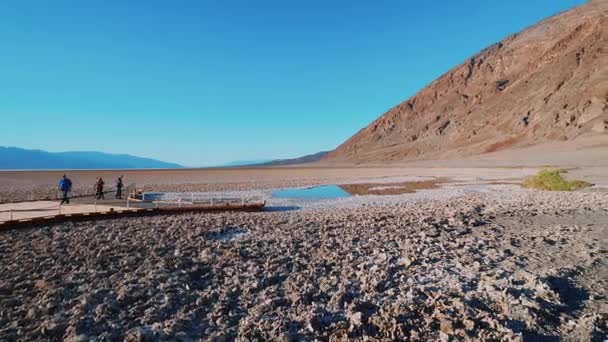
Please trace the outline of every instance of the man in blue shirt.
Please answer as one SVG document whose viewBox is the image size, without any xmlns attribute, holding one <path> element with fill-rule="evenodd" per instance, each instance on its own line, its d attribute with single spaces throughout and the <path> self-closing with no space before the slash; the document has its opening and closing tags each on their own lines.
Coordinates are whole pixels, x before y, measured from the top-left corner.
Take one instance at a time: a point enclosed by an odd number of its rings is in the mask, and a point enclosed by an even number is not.
<svg viewBox="0 0 608 342">
<path fill-rule="evenodd" d="M 61 201 L 60 205 L 65 204 L 63 203 L 68 204 L 70 203 L 68 195 L 72 188 L 72 183 L 70 179 L 64 174 L 62 178 L 60 180 L 58 186 L 59 184 L 59 190 L 62 191 L 63 195 L 62 201 Z"/>
</svg>

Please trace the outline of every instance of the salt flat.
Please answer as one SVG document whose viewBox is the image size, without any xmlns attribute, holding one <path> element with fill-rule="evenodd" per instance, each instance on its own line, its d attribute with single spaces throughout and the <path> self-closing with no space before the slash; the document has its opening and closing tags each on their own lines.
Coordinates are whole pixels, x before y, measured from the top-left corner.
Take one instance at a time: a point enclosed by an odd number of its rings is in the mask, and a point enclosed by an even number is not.
<svg viewBox="0 0 608 342">
<path fill-rule="evenodd" d="M 68 173 L 83 190 L 97 175 L 109 179 L 117 173 L 151 191 L 216 191 L 240 194 L 268 194 L 274 189 L 289 186 L 302 187 L 321 184 L 377 183 L 379 187 L 442 176 L 451 180 L 440 188 L 389 196 L 356 196 L 318 201 L 269 198 L 269 211 L 257 213 L 188 214 L 61 223 L 0 233 L 0 338 L 7 340 L 64 339 L 68 340 L 113 339 L 140 340 L 340 340 L 366 339 L 389 340 L 525 340 L 544 337 L 575 341 L 600 339 L 607 334 L 608 251 L 604 243 L 608 238 L 608 192 L 601 188 L 572 192 L 545 192 L 522 189 L 516 182 L 538 170 L 534 167 L 476 168 L 443 168 L 417 167 L 363 168 L 300 167 L 296 168 L 142 171 L 80 171 Z M 23 194 L 51 190 L 60 172 L 3 172 L 1 178 L 3 199 L 16 199 Z"/>
<path fill-rule="evenodd" d="M 74 191 L 77 193 L 86 191 L 90 192 L 97 177 L 102 177 L 110 188 L 114 178 L 124 174 L 126 184 L 135 183 L 138 187 L 154 191 L 207 191 L 250 190 L 328 184 L 338 184 L 358 182 L 377 182 L 381 183 L 414 180 L 418 177 L 449 177 L 455 180 L 483 180 L 520 179 L 534 173 L 537 169 L 530 167 L 496 168 L 429 167 L 288 167 L 284 168 L 247 168 L 225 169 L 188 169 L 166 170 L 112 170 L 90 171 L 66 171 L 74 184 Z M 48 197 L 57 198 L 56 183 L 65 171 L 2 171 L 0 175 L 0 201 Z"/>
</svg>

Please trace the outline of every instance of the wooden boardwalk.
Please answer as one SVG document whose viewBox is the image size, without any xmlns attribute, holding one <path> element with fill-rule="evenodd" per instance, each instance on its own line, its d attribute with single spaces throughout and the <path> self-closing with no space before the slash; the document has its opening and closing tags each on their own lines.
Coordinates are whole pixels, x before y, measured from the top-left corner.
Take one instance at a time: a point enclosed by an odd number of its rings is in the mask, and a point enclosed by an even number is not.
<svg viewBox="0 0 608 342">
<path fill-rule="evenodd" d="M 177 203 L 161 202 L 144 202 L 109 199 L 97 201 L 93 198 L 83 198 L 81 199 L 73 199 L 69 205 L 59 205 L 59 201 L 34 201 L 0 204 L 0 231 L 41 224 L 45 224 L 69 221 L 88 220 L 122 217 L 152 215 L 191 212 L 251 211 L 262 211 L 265 205 L 265 200 L 251 200 L 217 199 L 204 203 L 195 203 L 181 202 Z"/>
</svg>

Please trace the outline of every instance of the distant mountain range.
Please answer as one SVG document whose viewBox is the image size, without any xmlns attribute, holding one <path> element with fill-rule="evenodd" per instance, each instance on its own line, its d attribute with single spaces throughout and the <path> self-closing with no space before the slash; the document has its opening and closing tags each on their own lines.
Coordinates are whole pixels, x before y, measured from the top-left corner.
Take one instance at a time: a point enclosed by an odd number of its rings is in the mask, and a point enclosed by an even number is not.
<svg viewBox="0 0 608 342">
<path fill-rule="evenodd" d="M 274 160 L 272 159 L 259 159 L 257 160 L 246 160 L 234 161 L 227 163 L 223 164 L 222 167 L 235 167 L 244 166 L 257 165 L 265 163 L 271 162 Z"/>
<path fill-rule="evenodd" d="M 296 158 L 288 159 L 262 160 L 240 161 L 231 162 L 223 165 L 223 167 L 242 167 L 253 166 L 257 167 L 270 166 L 279 166 L 296 165 L 316 162 L 320 160 L 330 152 L 322 151 L 324 152 L 320 152 Z"/>
<path fill-rule="evenodd" d="M 316 162 L 320 160 L 326 156 L 330 152 L 325 151 L 296 158 L 288 159 L 279 159 L 255 165 L 257 166 L 277 166 L 296 165 Z"/>
<path fill-rule="evenodd" d="M 0 169 L 4 170 L 17 169 L 21 170 L 24 169 L 32 170 L 41 169 L 153 169 L 182 168 L 182 166 L 174 163 L 170 163 L 148 158 L 144 158 L 125 154 L 113 154 L 98 152 L 79 151 L 71 152 L 50 152 L 39 150 L 32 150 L 13 147 L 0 147 Z"/>
</svg>

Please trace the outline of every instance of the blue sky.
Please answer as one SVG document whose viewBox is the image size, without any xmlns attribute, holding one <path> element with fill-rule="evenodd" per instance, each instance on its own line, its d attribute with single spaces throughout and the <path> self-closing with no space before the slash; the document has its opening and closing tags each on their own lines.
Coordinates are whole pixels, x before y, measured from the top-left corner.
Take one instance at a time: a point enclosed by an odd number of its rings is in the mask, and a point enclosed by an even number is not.
<svg viewBox="0 0 608 342">
<path fill-rule="evenodd" d="M 213 165 L 236 160 L 294 157 L 334 148 L 391 107 L 411 96 L 440 75 L 485 47 L 544 18 L 585 2 L 580 0 L 448 1 L 203 1 L 71 1 L 63 0 L 45 1 L 3 0 L 0 4 L 0 66 L 0 145 L 45 149 L 50 151 L 89 150 L 140 155 L 195 166 Z"/>
</svg>

